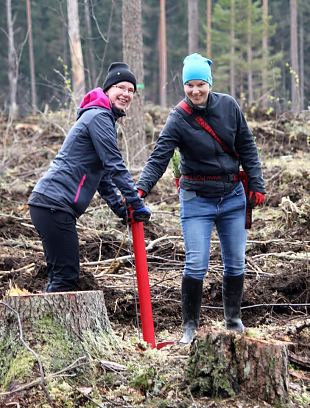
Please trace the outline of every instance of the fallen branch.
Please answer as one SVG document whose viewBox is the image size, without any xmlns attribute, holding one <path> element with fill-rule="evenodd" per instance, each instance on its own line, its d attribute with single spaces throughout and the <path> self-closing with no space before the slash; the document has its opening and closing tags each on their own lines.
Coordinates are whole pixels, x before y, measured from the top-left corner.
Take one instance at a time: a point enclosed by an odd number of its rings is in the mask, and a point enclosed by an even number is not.
<svg viewBox="0 0 310 408">
<path fill-rule="evenodd" d="M 258 259 L 268 257 L 273 257 L 285 259 L 292 260 L 309 261 L 310 258 L 308 254 L 303 255 L 297 254 L 299 255 L 292 255 L 292 252 L 274 253 L 275 252 L 271 253 L 260 254 L 252 256 L 252 259 Z"/>
<path fill-rule="evenodd" d="M 45 376 L 45 380 L 49 381 L 58 377 L 62 377 L 64 373 L 78 367 L 88 364 L 90 362 L 78 363 L 82 360 L 84 360 L 88 357 L 82 356 L 76 360 L 67 367 L 55 373 L 49 374 Z M 41 385 L 42 380 L 41 377 L 36 379 L 31 382 L 7 392 L 0 393 L 0 397 L 3 397 L 11 395 L 20 392 L 38 385 Z"/>
</svg>

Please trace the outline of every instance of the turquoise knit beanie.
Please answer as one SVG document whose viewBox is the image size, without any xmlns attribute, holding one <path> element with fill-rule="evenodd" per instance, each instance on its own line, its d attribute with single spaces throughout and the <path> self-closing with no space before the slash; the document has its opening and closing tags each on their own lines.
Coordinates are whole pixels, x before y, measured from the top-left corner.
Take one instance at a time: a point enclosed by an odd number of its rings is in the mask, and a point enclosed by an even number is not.
<svg viewBox="0 0 310 408">
<path fill-rule="evenodd" d="M 183 62 L 183 84 L 191 80 L 202 80 L 209 83 L 212 87 L 212 77 L 211 68 L 212 60 L 206 58 L 197 53 L 186 56 Z"/>
</svg>

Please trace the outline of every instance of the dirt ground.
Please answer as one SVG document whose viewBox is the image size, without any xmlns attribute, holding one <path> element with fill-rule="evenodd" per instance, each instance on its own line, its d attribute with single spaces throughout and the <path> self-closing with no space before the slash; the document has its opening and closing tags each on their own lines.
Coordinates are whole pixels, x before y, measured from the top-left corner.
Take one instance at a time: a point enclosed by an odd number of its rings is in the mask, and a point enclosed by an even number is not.
<svg viewBox="0 0 310 408">
<path fill-rule="evenodd" d="M 310 401 L 310 320 L 309 315 L 310 281 L 309 262 L 310 156 L 309 148 L 310 116 L 305 114 L 296 119 L 286 114 L 272 121 L 249 122 L 256 136 L 263 164 L 267 190 L 267 202 L 262 208 L 254 210 L 254 224 L 248 235 L 247 256 L 247 268 L 242 312 L 245 326 L 262 329 L 277 339 L 289 341 L 291 407 L 305 407 Z M 4 118 L 0 124 L 1 137 L 3 141 L 0 174 L 0 298 L 13 286 L 35 293 L 45 290 L 47 279 L 41 243 L 29 217 L 27 199 L 35 183 L 57 151 L 63 139 L 65 128 L 54 123 L 61 123 L 60 118 L 29 118 L 7 130 Z M 114 330 L 124 338 L 136 333 L 138 337 L 142 337 L 139 320 L 137 286 L 133 261 L 130 231 L 117 220 L 97 196 L 87 211 L 77 222 L 81 247 L 81 290 L 101 289 L 104 293 L 108 312 Z M 184 251 L 178 217 L 178 198 L 170 168 L 146 200 L 153 212 L 152 219 L 145 227 L 145 233 L 156 340 L 178 339 L 181 328 L 180 284 L 184 257 Z M 210 266 L 204 286 L 201 326 L 222 324 L 223 316 L 221 296 L 221 283 L 222 269 L 218 239 L 215 233 L 212 242 Z M 215 403 L 211 400 L 195 401 L 193 406 L 218 407 L 252 407 L 269 406 L 262 402 L 251 402 L 244 398 Z"/>
</svg>

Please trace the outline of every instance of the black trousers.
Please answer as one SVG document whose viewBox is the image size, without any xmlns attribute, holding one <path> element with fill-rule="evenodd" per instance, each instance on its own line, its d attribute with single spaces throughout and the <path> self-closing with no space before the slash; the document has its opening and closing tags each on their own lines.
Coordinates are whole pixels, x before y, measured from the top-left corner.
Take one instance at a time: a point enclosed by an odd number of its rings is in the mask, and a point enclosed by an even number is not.
<svg viewBox="0 0 310 408">
<path fill-rule="evenodd" d="M 30 215 L 33 223 L 41 238 L 47 265 L 49 281 L 47 288 L 47 292 L 57 292 L 64 291 L 79 290 L 79 277 L 80 273 L 79 254 L 79 242 L 76 227 L 76 220 L 74 216 L 67 212 L 59 210 L 52 209 L 33 206 L 29 206 L 30 210 Z"/>
</svg>

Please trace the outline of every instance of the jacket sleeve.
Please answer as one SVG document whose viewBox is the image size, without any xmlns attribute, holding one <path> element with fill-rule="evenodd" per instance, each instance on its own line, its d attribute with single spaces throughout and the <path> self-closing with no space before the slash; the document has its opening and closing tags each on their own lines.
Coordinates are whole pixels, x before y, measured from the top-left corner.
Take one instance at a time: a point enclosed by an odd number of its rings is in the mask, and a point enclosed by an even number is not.
<svg viewBox="0 0 310 408">
<path fill-rule="evenodd" d="M 103 165 L 105 174 L 110 174 L 112 185 L 116 186 L 123 196 L 128 204 L 129 204 L 135 209 L 143 207 L 143 200 L 137 195 L 137 190 L 131 175 L 126 167 L 121 154 L 117 145 L 115 127 L 111 119 L 107 113 L 103 112 L 94 117 L 88 126 L 91 138 L 98 155 Z"/>
<path fill-rule="evenodd" d="M 235 146 L 236 150 L 239 155 L 240 161 L 243 168 L 247 174 L 249 178 L 249 189 L 252 191 L 265 193 L 265 187 L 262 172 L 261 163 L 259 158 L 256 144 L 254 140 L 253 134 L 249 128 L 245 118 L 239 107 L 236 102 L 237 129 L 237 133 L 235 141 Z"/>
<path fill-rule="evenodd" d="M 176 129 L 174 125 L 174 119 L 172 114 L 170 114 L 164 127 L 162 130 L 156 143 L 154 149 L 141 173 L 139 180 L 136 187 L 148 193 L 151 191 L 154 186 L 162 176 L 166 170 L 170 160 L 173 155 L 175 149 L 179 144 L 179 137 Z"/>
<path fill-rule="evenodd" d="M 119 191 L 116 187 L 114 183 L 112 181 L 111 175 L 105 172 L 102 178 L 98 187 L 98 191 L 100 195 L 106 202 L 109 207 L 117 216 L 121 216 L 122 213 L 120 211 L 124 206 L 125 204 L 122 199 L 122 197 Z"/>
</svg>

